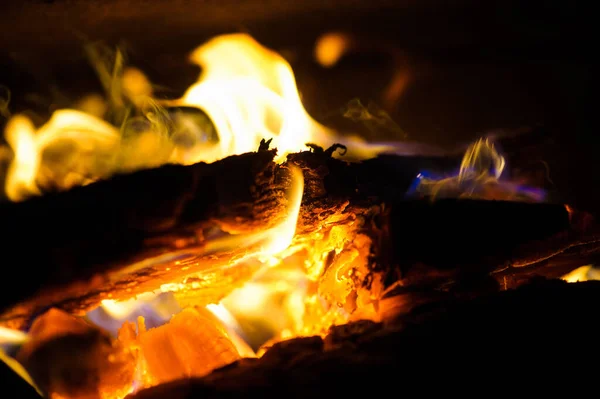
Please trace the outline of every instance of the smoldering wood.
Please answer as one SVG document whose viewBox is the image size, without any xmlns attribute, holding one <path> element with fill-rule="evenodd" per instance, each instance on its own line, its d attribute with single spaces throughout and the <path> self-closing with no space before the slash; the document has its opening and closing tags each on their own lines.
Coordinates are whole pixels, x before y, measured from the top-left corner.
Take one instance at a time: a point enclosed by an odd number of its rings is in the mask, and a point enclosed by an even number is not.
<svg viewBox="0 0 600 399">
<path fill-rule="evenodd" d="M 274 345 L 260 359 L 244 359 L 202 378 L 182 380 L 140 391 L 131 399 L 185 399 L 227 397 L 329 397 L 334 393 L 341 396 L 363 391 L 375 396 L 402 390 L 406 392 L 429 391 L 422 383 L 435 384 L 444 381 L 453 381 L 441 387 L 442 392 L 479 390 L 482 383 L 499 384 L 508 389 L 521 389 L 523 383 L 537 391 L 544 388 L 531 375 L 564 376 L 570 366 L 576 369 L 595 358 L 594 338 L 600 331 L 593 317 L 600 297 L 600 282 L 567 283 L 559 280 L 544 280 L 530 283 L 513 290 L 482 295 L 468 300 L 449 297 L 415 308 L 411 312 L 382 323 L 362 321 L 332 328 L 327 337 L 297 338 Z"/>
<path fill-rule="evenodd" d="M 284 182 L 275 180 L 274 151 L 262 151 L 230 157 L 216 163 L 187 166 L 170 165 L 120 176 L 65 192 L 46 195 L 19 203 L 2 204 L 0 212 L 4 225 L 11 228 L 3 243 L 3 278 L 18 285 L 19 289 L 2 292 L 1 309 L 37 295 L 38 303 L 12 309 L 4 313 L 3 320 L 22 319 L 32 313 L 37 313 L 70 297 L 91 297 L 82 301 L 82 306 L 86 308 L 86 302 L 96 303 L 110 291 L 123 291 L 129 287 L 134 295 L 138 287 L 143 288 L 142 282 L 155 279 L 158 284 L 169 282 L 182 272 L 175 267 L 168 273 L 165 266 L 146 269 L 143 274 L 107 282 L 106 273 L 143 259 L 197 246 L 217 223 L 234 224 L 241 230 L 264 229 L 279 221 L 285 202 Z"/>
<path fill-rule="evenodd" d="M 109 280 L 106 275 L 136 262 L 156 256 L 201 248 L 215 228 L 239 232 L 255 232 L 272 226 L 280 220 L 286 205 L 285 192 L 289 185 L 286 166 L 273 163 L 274 152 L 265 145 L 258 152 L 227 158 L 209 165 L 176 166 L 172 165 L 119 176 L 65 192 L 48 194 L 19 203 L 3 203 L 0 207 L 0 214 L 6 226 L 11 226 L 12 231 L 4 243 L 4 275 L 7 281 L 19 281 L 19 292 L 4 292 L 0 303 L 3 310 L 2 323 L 19 328 L 52 305 L 78 313 L 98 304 L 101 299 L 112 297 L 119 299 L 156 288 L 202 268 L 185 262 L 181 267 L 171 267 L 178 258 L 145 268 L 138 273 L 121 276 L 115 281 Z M 435 163 L 436 159 L 398 158 L 396 165 L 389 157 L 367 162 L 361 167 L 320 154 L 305 152 L 290 157 L 303 169 L 306 181 L 299 230 L 309 231 L 322 221 L 322 215 L 341 210 L 361 212 L 376 203 L 404 192 L 419 169 Z M 213 300 L 234 287 L 233 283 L 219 285 L 217 277 L 213 282 Z M 384 184 L 373 184 L 368 175 L 396 174 Z M 209 257 L 194 259 L 205 263 L 204 268 L 214 272 L 216 262 L 212 253 Z M 239 281 L 248 278 L 252 271 L 239 269 Z M 437 160 L 440 169 L 450 162 L 442 157 Z M 21 248 L 28 244 L 36 250 L 24 252 Z M 343 204 L 352 199 L 353 209 Z M 236 255 L 228 252 L 222 259 Z M 36 297 L 26 304 L 21 301 Z M 191 267 L 183 273 L 180 268 Z"/>
<path fill-rule="evenodd" d="M 318 228 L 330 213 L 340 212 L 369 219 L 365 233 L 373 238 L 374 266 L 388 270 L 389 284 L 399 279 L 399 270 L 406 282 L 423 283 L 421 278 L 407 280 L 407 269 L 421 270 L 414 265 L 428 263 L 428 269 L 411 275 L 437 276 L 454 261 L 453 276 L 460 275 L 466 262 L 471 266 L 482 265 L 486 272 L 501 269 L 506 262 L 502 257 L 492 258 L 482 250 L 473 249 L 468 243 L 481 243 L 494 254 L 507 248 L 503 243 L 508 239 L 513 245 L 546 238 L 548 234 L 567 229 L 569 224 L 563 205 L 485 203 L 473 202 L 473 209 L 459 201 L 448 201 L 433 205 L 428 201 L 406 201 L 404 197 L 416 174 L 425 169 L 447 171 L 460 164 L 460 157 L 446 156 L 435 157 L 383 156 L 357 163 L 346 162 L 319 151 L 291 154 L 286 164 L 277 165 L 273 162 L 274 152 L 261 145 L 260 151 L 226 158 L 211 165 L 167 166 L 120 176 L 61 193 L 50 194 L 20 203 L 1 204 L 0 215 L 6 226 L 11 226 L 12 232 L 4 243 L 4 275 L 7 281 L 19 282 L 19 292 L 4 291 L 0 303 L 2 324 L 23 329 L 35 316 L 49 307 L 56 307 L 78 314 L 93 308 L 104 298 L 125 299 L 181 279 L 191 273 L 211 272 L 211 279 L 203 282 L 199 296 L 208 303 L 216 300 L 249 278 L 255 270 L 248 266 L 225 272 L 222 267 L 236 253 L 236 249 L 219 254 L 206 254 L 201 251 L 215 229 L 237 233 L 264 230 L 280 221 L 287 203 L 285 193 L 290 184 L 288 166 L 293 163 L 303 170 L 305 187 L 297 234 L 305 234 Z M 129 273 L 120 272 L 130 264 L 158 256 L 168 257 Z M 412 220 L 408 228 L 388 214 L 390 208 L 393 215 L 408 214 Z M 516 231 L 507 238 L 498 232 L 501 227 Z M 432 256 L 436 247 L 449 251 Z M 407 239 L 415 244 L 403 253 Z M 33 250 L 25 252 L 20 248 L 29 244 Z M 400 251 L 388 251 L 396 242 Z M 467 218 L 457 221 L 456 212 Z M 458 244 L 455 248 L 448 243 L 453 240 Z M 449 223 L 459 222 L 454 230 Z M 483 239 L 482 230 L 491 240 Z M 429 228 L 434 235 L 427 239 Z M 497 223 L 489 223 L 489 216 Z"/>
</svg>

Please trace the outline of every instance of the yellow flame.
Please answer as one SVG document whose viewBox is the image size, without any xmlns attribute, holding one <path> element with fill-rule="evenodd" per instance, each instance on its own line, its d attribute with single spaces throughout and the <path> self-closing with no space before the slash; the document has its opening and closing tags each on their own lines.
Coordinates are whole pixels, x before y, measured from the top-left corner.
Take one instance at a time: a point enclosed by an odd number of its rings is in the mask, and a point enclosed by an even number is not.
<svg viewBox="0 0 600 399">
<path fill-rule="evenodd" d="M 19 330 L 10 329 L 5 327 L 0 327 L 0 345 L 10 345 L 21 344 L 27 341 L 29 338 L 28 334 Z"/>
<path fill-rule="evenodd" d="M 341 138 L 312 118 L 303 107 L 291 66 L 278 54 L 263 47 L 246 34 L 219 36 L 197 49 L 191 59 L 203 68 L 200 78 L 178 101 L 161 102 L 151 99 L 152 87 L 139 70 L 126 70 L 122 77 L 121 88 L 142 114 L 143 128 L 132 136 L 127 123 L 138 122 L 134 117 L 118 128 L 100 119 L 104 107 L 95 100 L 81 105 L 79 109 L 94 109 L 93 115 L 72 109 L 56 111 L 47 123 L 36 129 L 28 118 L 16 115 L 10 122 L 4 134 L 15 154 L 6 181 L 6 191 L 12 201 L 22 200 L 33 194 L 40 194 L 46 182 L 62 189 L 107 177 L 119 171 L 159 165 L 166 162 L 186 164 L 202 161 L 210 162 L 227 156 L 256 150 L 262 139 L 272 139 L 272 146 L 278 149 L 277 162 L 283 161 L 288 153 L 303 150 L 307 141 L 325 147 L 335 143 L 348 144 L 349 153 L 364 159 L 390 148 L 386 145 L 369 145 L 354 137 Z M 357 293 L 353 291 L 354 265 L 366 263 L 366 250 L 371 242 L 355 238 L 359 225 L 334 228 L 342 220 L 329 220 L 331 226 L 315 233 L 310 242 L 294 242 L 304 187 L 303 175 L 299 168 L 290 165 L 290 188 L 287 194 L 288 205 L 282 222 L 265 231 L 252 234 L 240 234 L 209 242 L 198 250 L 208 252 L 244 248 L 248 253 L 240 261 L 253 257 L 272 267 L 220 304 L 206 307 L 229 327 L 236 327 L 235 318 L 243 313 L 250 315 L 256 312 L 257 318 L 274 323 L 275 334 L 281 337 L 315 332 L 303 329 L 305 313 L 311 313 L 310 320 L 323 319 L 320 327 L 325 328 L 341 319 L 337 316 L 346 299 Z M 174 123 L 165 107 L 190 106 L 203 110 L 215 126 L 219 140 L 215 143 L 197 140 L 183 150 L 173 142 Z M 112 318 L 121 319 L 129 315 L 141 302 L 151 301 L 155 294 L 148 293 L 129 301 L 104 300 L 101 305 Z M 185 288 L 185 282 L 164 283 L 157 291 L 175 291 Z M 128 273 L 158 260 L 150 259 L 118 272 Z M 324 300 L 320 292 L 321 277 L 328 288 L 330 299 Z M 361 302 L 361 293 L 357 298 L 349 302 Z M 138 323 L 139 331 L 146 330 Z M 191 329 L 186 334 L 198 331 Z"/>
<path fill-rule="evenodd" d="M 340 136 L 316 121 L 304 109 L 291 66 L 279 54 L 262 46 L 246 34 L 230 34 L 212 39 L 194 51 L 191 60 L 201 66 L 203 71 L 198 81 L 188 89 L 182 98 L 174 101 L 160 101 L 152 98 L 152 86 L 142 72 L 133 68 L 127 68 L 118 77 L 123 92 L 131 102 L 133 108 L 125 111 L 123 101 L 118 104 L 125 120 L 118 128 L 99 118 L 107 110 L 96 98 L 86 97 L 78 107 L 91 113 L 70 109 L 57 110 L 45 125 L 37 129 L 25 115 L 14 116 L 7 125 L 5 135 L 14 155 L 5 183 L 5 190 L 10 200 L 18 201 L 40 193 L 40 184 L 45 184 L 55 189 L 65 189 L 107 177 L 118 172 L 158 166 L 165 163 L 191 164 L 202 161 L 213 162 L 227 156 L 256 151 L 262 139 L 272 139 L 271 146 L 278 149 L 277 161 L 282 162 L 288 153 L 306 150 L 305 143 L 313 143 L 326 148 L 340 142 L 348 147 L 347 158 L 368 158 L 395 147 L 388 144 L 369 144 L 356 135 Z M 188 117 L 174 117 L 167 108 L 182 106 L 199 108 L 207 114 L 210 121 L 194 122 Z M 216 143 L 207 138 L 214 124 L 218 138 Z M 181 130 L 186 130 L 185 139 L 181 139 Z M 109 101 L 117 101 L 111 96 Z"/>
<path fill-rule="evenodd" d="M 479 180 L 498 179 L 502 174 L 506 163 L 504 157 L 498 153 L 493 143 L 488 138 L 484 138 L 477 141 L 467 149 L 461 163 L 459 175 L 459 181 L 464 181 L 472 179 Z"/>
<path fill-rule="evenodd" d="M 593 280 L 600 280 L 600 271 L 592 265 L 585 265 L 573 270 L 570 272 L 562 276 L 561 279 L 567 282 L 571 283 L 588 281 Z"/>
<path fill-rule="evenodd" d="M 244 34 L 235 34 L 215 38 L 195 50 L 191 56 L 192 60 L 203 68 L 200 80 L 185 93 L 180 103 L 199 107 L 206 111 L 216 126 L 220 140 L 218 147 L 214 149 L 214 159 L 219 159 L 226 155 L 254 151 L 262 139 L 273 139 L 272 145 L 278 149 L 278 159 L 283 160 L 286 154 L 303 149 L 306 143 L 313 141 L 320 142 L 332 133 L 312 119 L 304 109 L 296 85 L 294 75 L 290 66 L 280 55 L 259 45 L 254 39 Z"/>
<path fill-rule="evenodd" d="M 119 137 L 118 130 L 106 122 L 93 116 L 79 111 L 66 109 L 55 112 L 50 120 L 40 128 L 36 130 L 30 120 L 24 116 L 18 115 L 12 118 L 6 126 L 5 136 L 14 153 L 14 158 L 8 170 L 5 183 L 7 196 L 14 201 L 22 200 L 33 194 L 39 194 L 37 180 L 40 170 L 41 158 L 45 150 L 51 146 L 69 143 L 79 148 L 80 152 L 94 152 L 93 162 L 99 161 L 99 154 L 110 154 L 118 143 Z M 71 167 L 67 174 L 79 174 L 82 164 L 68 164 L 69 160 L 57 160 L 64 166 Z M 90 182 L 84 175 L 80 175 L 79 184 Z M 95 173 L 101 177 L 102 173 L 98 168 Z M 73 162 L 80 162 L 80 159 L 74 159 Z"/>
<path fill-rule="evenodd" d="M 15 116 L 7 124 L 5 137 L 14 152 L 14 157 L 7 172 L 6 179 L 6 194 L 11 200 L 15 201 L 22 200 L 25 192 L 40 193 L 35 182 L 39 160 L 38 157 L 38 150 L 35 138 L 35 128 L 28 118 L 21 116 Z"/>
</svg>

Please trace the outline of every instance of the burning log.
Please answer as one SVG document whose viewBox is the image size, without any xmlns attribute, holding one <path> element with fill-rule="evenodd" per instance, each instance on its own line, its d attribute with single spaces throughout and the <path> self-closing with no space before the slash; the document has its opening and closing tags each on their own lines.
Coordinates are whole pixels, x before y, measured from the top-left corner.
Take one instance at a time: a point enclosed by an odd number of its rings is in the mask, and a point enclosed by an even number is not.
<svg viewBox="0 0 600 399">
<path fill-rule="evenodd" d="M 470 300 L 447 298 L 418 308 L 387 323 L 360 322 L 333 328 L 325 340 L 318 337 L 298 338 L 275 345 L 260 359 L 244 359 L 202 378 L 181 380 L 143 390 L 131 397 L 137 399 L 160 399 L 165 398 L 188 399 L 214 397 L 246 397 L 258 395 L 269 397 L 329 397 L 332 392 L 343 395 L 363 390 L 375 394 L 396 390 L 400 379 L 404 390 L 422 389 L 423 373 L 435 382 L 442 378 L 460 379 L 466 376 L 480 376 L 491 383 L 500 378 L 511 387 L 514 378 L 502 376 L 507 364 L 498 357 L 498 350 L 507 351 L 511 361 L 511 372 L 543 371 L 565 373 L 557 364 L 585 364 L 593 355 L 579 348 L 569 349 L 568 345 L 581 341 L 582 337 L 595 337 L 600 331 L 593 317 L 600 295 L 600 282 L 570 283 L 549 279 L 528 284 L 514 290 L 484 295 Z M 389 378 L 389 370 L 394 370 L 397 378 Z M 456 367 L 455 359 L 461 359 L 460 367 Z M 535 379 L 532 383 L 538 389 L 540 384 Z M 557 345 L 562 346 L 557 352 L 552 348 Z M 450 388 L 444 384 L 444 391 Z"/>
<path fill-rule="evenodd" d="M 238 230 L 262 230 L 279 221 L 286 205 L 283 182 L 275 180 L 274 151 L 263 151 L 255 153 L 231 157 L 213 164 L 198 164 L 188 167 L 171 165 L 121 176 L 86 186 L 17 203 L 4 203 L 0 208 L 0 213 L 5 224 L 13 229 L 5 244 L 5 264 L 14 265 L 5 270 L 7 280 L 23 282 L 17 296 L 13 293 L 2 299 L 2 308 L 37 294 L 40 301 L 34 306 L 18 307 L 4 314 L 4 320 L 18 319 L 75 296 L 79 296 L 80 305 L 64 306 L 73 312 L 79 306 L 84 308 L 96 303 L 109 292 L 115 293 L 128 291 L 133 295 L 149 290 L 143 282 L 151 281 L 153 286 L 170 282 L 190 268 L 194 269 L 194 264 L 186 264 L 184 248 L 197 248 L 207 234 L 219 224 L 225 231 L 228 225 L 235 225 Z M 173 257 L 134 276 L 108 276 L 108 273 L 146 259 L 158 257 L 165 254 Z M 19 246 L 32 241 L 32 233 L 41 238 L 33 240 L 36 250 L 24 254 Z M 17 266 L 24 260 L 29 264 L 36 265 L 36 271 Z M 168 265 L 178 261 L 182 263 L 181 267 L 169 269 Z M 219 261 L 214 259 L 202 267 L 210 267 Z M 67 290 L 65 284 L 77 283 Z"/>
<path fill-rule="evenodd" d="M 23 327 L 37 314 L 53 306 L 81 315 L 104 299 L 126 299 L 180 280 L 193 273 L 201 273 L 194 281 L 203 282 L 195 293 L 198 300 L 205 303 L 215 302 L 251 276 L 256 270 L 256 264 L 224 268 L 241 251 L 232 247 L 220 254 L 205 249 L 216 229 L 222 234 L 250 233 L 267 229 L 280 222 L 288 202 L 285 193 L 290 186 L 289 167 L 298 165 L 303 171 L 305 186 L 297 231 L 298 239 L 326 226 L 359 219 L 364 223 L 364 233 L 374 241 L 376 272 L 383 272 L 386 287 L 399 280 L 414 286 L 441 274 L 446 285 L 449 275 L 463 276 L 475 270 L 479 276 L 503 269 L 520 244 L 544 239 L 569 229 L 568 213 L 562 205 L 527 204 L 500 202 L 448 200 L 431 203 L 426 200 L 404 200 L 405 194 L 419 170 L 430 169 L 448 170 L 449 165 L 458 163 L 451 157 L 422 157 L 382 156 L 362 162 L 350 163 L 333 158 L 323 150 L 291 154 L 284 165 L 273 163 L 274 152 L 265 143 L 258 152 L 229 157 L 215 163 L 186 166 L 167 166 L 116 177 L 90 185 L 13 204 L 2 204 L 0 213 L 6 224 L 15 228 L 5 245 L 5 262 L 16 265 L 24 258 L 17 245 L 28 240 L 34 227 L 41 240 L 36 240 L 36 250 L 28 254 L 28 263 L 44 265 L 36 274 L 19 267 L 7 268 L 7 278 L 22 282 L 20 295 L 2 298 L 2 324 L 15 328 Z M 576 241 L 578 236 L 570 233 L 566 242 Z M 581 264 L 561 268 L 565 273 Z"/>
</svg>

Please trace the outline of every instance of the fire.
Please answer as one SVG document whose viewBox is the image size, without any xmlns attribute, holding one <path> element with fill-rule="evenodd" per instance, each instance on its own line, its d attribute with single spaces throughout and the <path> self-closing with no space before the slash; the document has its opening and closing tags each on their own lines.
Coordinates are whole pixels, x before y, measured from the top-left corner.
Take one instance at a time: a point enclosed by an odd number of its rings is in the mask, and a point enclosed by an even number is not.
<svg viewBox="0 0 600 399">
<path fill-rule="evenodd" d="M 481 138 L 468 147 L 462 159 L 458 173 L 454 176 L 438 178 L 429 176 L 425 173 L 421 173 L 417 177 L 414 191 L 422 195 L 426 195 L 432 198 L 449 197 L 466 197 L 482 199 L 540 201 L 544 200 L 544 191 L 519 185 L 507 180 L 501 180 L 506 164 L 506 160 L 500 153 L 493 142 L 487 138 Z"/>
<path fill-rule="evenodd" d="M 82 360 L 92 369 L 96 355 L 110 353 L 112 357 L 104 359 L 103 378 L 112 386 L 87 386 L 88 391 L 102 392 L 102 399 L 121 399 L 132 391 L 184 377 L 200 376 L 243 357 L 259 356 L 270 343 L 296 336 L 325 334 L 331 326 L 359 318 L 378 319 L 378 303 L 383 291 L 382 279 L 369 271 L 371 239 L 361 232 L 363 215 L 354 215 L 346 202 L 338 209 L 319 212 L 319 226 L 309 231 L 297 231 L 305 182 L 300 168 L 286 164 L 290 174 L 286 210 L 279 223 L 267 230 L 245 234 L 233 234 L 204 242 L 198 253 L 211 255 L 237 249 L 244 253 L 221 267 L 233 268 L 241 264 L 252 264 L 256 272 L 251 281 L 216 303 L 197 305 L 193 293 L 199 279 L 191 274 L 182 281 L 163 284 L 159 289 L 125 301 L 105 300 L 82 320 L 53 309 L 36 320 L 39 335 L 32 337 L 0 330 L 0 339 L 15 339 L 27 349 L 22 357 L 27 360 L 36 354 L 36 347 L 49 344 L 43 338 L 50 333 L 75 339 L 84 333 L 90 340 L 84 357 L 70 356 L 60 360 L 65 370 Z M 367 158 L 392 149 L 400 151 L 400 146 L 368 144 L 353 135 L 340 136 L 313 119 L 304 109 L 291 66 L 280 55 L 264 47 L 244 33 L 213 38 L 193 52 L 190 60 L 202 67 L 202 74 L 180 99 L 162 102 L 153 97 L 152 86 L 141 71 L 128 68 L 111 85 L 110 101 L 102 106 L 96 98 L 89 98 L 76 109 L 57 110 L 44 125 L 37 127 L 24 115 L 13 116 L 4 133 L 13 153 L 4 188 L 9 199 L 17 201 L 52 190 L 63 190 L 107 178 L 114 174 L 171 163 L 184 164 L 215 161 L 227 156 L 255 151 L 264 139 L 278 150 L 276 161 L 282 165 L 289 153 L 303 150 L 308 142 L 328 147 L 335 143 L 346 144 L 349 157 Z M 417 192 L 435 196 L 463 196 L 515 198 L 522 194 L 521 188 L 500 180 L 506 162 L 490 141 L 480 140 L 467 150 L 457 175 L 442 179 L 419 178 Z M 331 36 L 316 54 L 324 65 L 332 65 L 344 50 L 344 38 Z M 101 119 L 109 108 L 122 107 L 120 126 Z M 120 273 L 138 271 L 157 259 L 150 259 L 123 269 L 107 277 L 117 279 Z M 380 115 L 364 114 L 362 105 L 356 118 L 379 123 Z M 117 354 L 123 375 L 113 375 L 112 362 Z M 39 376 L 48 372 L 35 363 Z M 53 392 L 52 383 L 42 389 Z"/>
<path fill-rule="evenodd" d="M 291 166 L 290 169 L 292 183 L 288 195 L 289 206 L 284 221 L 275 227 L 267 230 L 252 234 L 248 234 L 210 241 L 206 244 L 205 249 L 208 252 L 212 252 L 226 248 L 243 247 L 259 243 L 261 246 L 260 250 L 261 258 L 266 258 L 275 256 L 287 249 L 294 237 L 299 214 L 304 186 L 304 182 L 302 174 L 299 168 Z"/>
<path fill-rule="evenodd" d="M 600 270 L 592 265 L 585 265 L 573 270 L 567 274 L 561 277 L 561 279 L 570 283 L 582 282 L 592 280 L 600 280 Z"/>
<path fill-rule="evenodd" d="M 255 151 L 263 139 L 272 141 L 272 146 L 278 149 L 277 161 L 284 161 L 287 154 L 303 150 L 308 142 L 327 147 L 337 142 L 349 145 L 348 157 L 366 158 L 390 149 L 389 145 L 368 144 L 355 135 L 340 136 L 311 118 L 303 107 L 291 66 L 278 54 L 262 46 L 246 34 L 233 34 L 216 37 L 192 52 L 191 60 L 203 69 L 198 82 L 190 87 L 180 100 L 164 101 L 153 98 L 151 84 L 140 70 L 128 68 L 109 85 L 114 90 L 108 94 L 112 102 L 104 107 L 88 99 L 79 107 L 93 113 L 75 109 L 62 109 L 55 112 L 47 123 L 37 129 L 25 115 L 15 115 L 6 126 L 5 136 L 14 155 L 6 176 L 5 191 L 10 200 L 19 201 L 48 189 L 63 190 L 109 177 L 114 174 L 168 163 L 191 164 L 203 161 L 212 162 L 227 156 Z M 119 126 L 113 126 L 94 113 L 125 103 L 129 105 Z"/>
</svg>

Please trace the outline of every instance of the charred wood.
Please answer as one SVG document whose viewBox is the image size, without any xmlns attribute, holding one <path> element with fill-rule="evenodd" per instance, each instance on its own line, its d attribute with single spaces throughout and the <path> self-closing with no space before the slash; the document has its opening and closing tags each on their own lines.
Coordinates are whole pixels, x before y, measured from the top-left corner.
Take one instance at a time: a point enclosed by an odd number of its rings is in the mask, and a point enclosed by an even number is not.
<svg viewBox="0 0 600 399">
<path fill-rule="evenodd" d="M 389 232 L 382 238 L 376 264 L 385 273 L 388 295 L 405 295 L 421 298 L 423 292 L 435 291 L 473 294 L 481 290 L 507 290 L 539 277 L 558 278 L 581 266 L 595 263 L 600 252 L 600 232 L 589 214 L 576 212 L 561 205 L 499 201 L 459 200 L 446 199 L 432 202 L 424 201 L 404 201 L 393 203 L 381 223 L 381 229 Z"/>
<path fill-rule="evenodd" d="M 300 236 L 318 229 L 334 213 L 365 220 L 365 233 L 373 238 L 375 258 L 389 252 L 393 259 L 381 261 L 379 267 L 389 271 L 390 283 L 398 279 L 398 271 L 405 277 L 405 267 L 428 263 L 436 275 L 451 263 L 460 270 L 485 263 L 486 250 L 502 251 L 530 240 L 539 240 L 569 227 L 567 214 L 563 206 L 449 201 L 433 204 L 427 201 L 406 201 L 404 197 L 416 174 L 425 169 L 446 171 L 461 163 L 458 156 L 417 157 L 405 156 L 381 156 L 367 161 L 352 163 L 331 157 L 327 150 L 291 154 L 284 165 L 273 163 L 274 150 L 268 150 L 266 142 L 258 152 L 229 157 L 215 163 L 186 166 L 170 165 L 120 176 L 65 192 L 48 194 L 19 203 L 5 203 L 0 206 L 0 217 L 12 232 L 3 243 L 4 278 L 19 283 L 18 293 L 4 292 L 0 298 L 1 324 L 13 327 L 24 327 L 38 314 L 53 306 L 79 315 L 107 298 L 125 299 L 181 279 L 192 273 L 210 272 L 211 276 L 200 289 L 206 303 L 217 300 L 250 277 L 255 270 L 250 266 L 224 272 L 222 266 L 236 254 L 235 249 L 221 254 L 205 254 L 202 249 L 215 233 L 232 234 L 264 230 L 280 222 L 287 203 L 285 193 L 290 184 L 288 166 L 294 164 L 303 170 L 305 187 L 297 232 Z M 494 222 L 512 229 L 507 238 L 499 234 Z M 461 239 L 453 223 L 467 231 Z M 28 244 L 33 250 L 25 252 L 19 248 Z M 391 208 L 393 212 L 390 220 L 386 211 Z M 401 251 L 387 251 L 391 247 Z"/>
<path fill-rule="evenodd" d="M 18 319 L 29 313 L 37 313 L 68 298 L 90 296 L 89 303 L 96 303 L 109 292 L 129 291 L 133 295 L 145 288 L 143 282 L 153 280 L 154 285 L 169 282 L 180 274 L 183 267 L 167 270 L 165 265 L 145 269 L 142 274 L 108 279 L 107 274 L 139 261 L 166 254 L 176 254 L 187 248 L 197 248 L 211 230 L 220 225 L 236 225 L 239 230 L 264 229 L 278 222 L 285 206 L 284 182 L 275 180 L 274 150 L 229 157 L 216 163 L 187 166 L 170 165 L 120 176 L 65 192 L 50 194 L 18 203 L 7 203 L 0 205 L 0 214 L 5 226 L 10 226 L 10 232 L 3 241 L 3 279 L 19 284 L 19 289 L 13 292 L 4 291 L 0 303 L 2 309 L 36 295 L 40 297 L 37 304 L 5 312 L 3 320 Z M 84 298 L 82 307 L 89 305 Z"/>
</svg>

